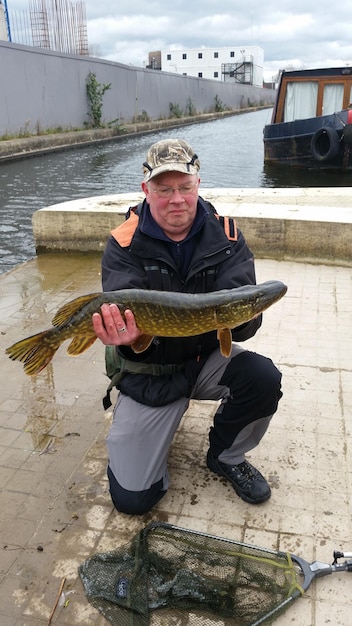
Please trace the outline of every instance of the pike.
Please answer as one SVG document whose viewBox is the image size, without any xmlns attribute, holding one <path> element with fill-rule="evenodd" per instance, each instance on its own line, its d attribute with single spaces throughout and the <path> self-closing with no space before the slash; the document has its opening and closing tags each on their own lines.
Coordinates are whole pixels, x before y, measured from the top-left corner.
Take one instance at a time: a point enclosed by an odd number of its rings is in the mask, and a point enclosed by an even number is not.
<svg viewBox="0 0 352 626">
<path fill-rule="evenodd" d="M 271 280 L 258 285 L 250 285 L 207 293 L 191 294 L 135 289 L 131 289 L 83 295 L 67 303 L 58 310 L 52 321 L 53 327 L 17 342 L 6 349 L 6 354 L 13 360 L 20 360 L 24 365 L 24 372 L 29 375 L 37 374 L 48 365 L 64 340 L 72 339 L 66 352 L 72 356 L 81 354 L 91 346 L 97 338 L 92 325 L 92 313 L 99 312 L 102 303 L 116 303 L 122 314 L 129 308 L 134 314 L 137 326 L 142 333 L 131 346 L 135 353 L 141 353 L 149 347 L 154 337 L 183 337 L 199 335 L 216 330 L 222 354 L 226 357 L 230 356 L 232 339 L 231 329 L 251 320 L 283 297 L 287 290 L 286 285 L 279 281 Z"/>
</svg>

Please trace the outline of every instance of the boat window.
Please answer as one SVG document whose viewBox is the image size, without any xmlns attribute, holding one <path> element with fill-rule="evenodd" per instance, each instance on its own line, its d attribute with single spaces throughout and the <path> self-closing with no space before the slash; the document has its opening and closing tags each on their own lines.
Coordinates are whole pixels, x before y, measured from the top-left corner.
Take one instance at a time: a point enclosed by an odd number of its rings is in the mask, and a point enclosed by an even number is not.
<svg viewBox="0 0 352 626">
<path fill-rule="evenodd" d="M 311 118 L 316 116 L 316 112 L 318 91 L 318 82 L 311 81 L 307 82 L 293 82 L 287 84 L 284 113 L 284 121 L 287 122 L 299 119 Z"/>
<path fill-rule="evenodd" d="M 332 114 L 343 109 L 344 84 L 325 84 L 324 89 L 322 115 L 327 115 Z"/>
</svg>

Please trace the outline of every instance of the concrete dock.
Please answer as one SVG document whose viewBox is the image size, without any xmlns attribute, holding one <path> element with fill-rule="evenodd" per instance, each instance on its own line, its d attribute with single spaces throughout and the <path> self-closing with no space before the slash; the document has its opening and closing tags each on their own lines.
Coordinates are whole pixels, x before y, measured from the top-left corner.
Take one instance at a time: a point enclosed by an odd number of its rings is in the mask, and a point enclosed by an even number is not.
<svg viewBox="0 0 352 626">
<path fill-rule="evenodd" d="M 271 357 L 283 373 L 283 398 L 264 441 L 248 457 L 266 476 L 272 488 L 272 499 L 257 507 L 241 501 L 229 485 L 208 471 L 205 462 L 209 429 L 217 403 L 192 401 L 174 441 L 169 460 L 171 484 L 167 495 L 147 516 L 132 517 L 117 513 L 111 503 L 106 475 L 107 454 L 104 441 L 112 418 L 111 410 L 104 412 L 101 402 L 108 380 L 104 374 L 104 348 L 98 341 L 80 357 L 71 358 L 63 345 L 49 366 L 35 378 L 26 376 L 20 363 L 10 361 L 3 351 L 17 340 L 49 327 L 56 308 L 78 295 L 100 290 L 100 253 L 48 252 L 0 277 L 1 308 L 0 469 L 0 626 L 80 625 L 103 626 L 108 622 L 89 604 L 78 574 L 78 566 L 93 553 L 109 551 L 129 541 L 134 534 L 153 519 L 268 548 L 289 551 L 309 561 L 331 562 L 334 549 L 352 552 L 352 357 L 352 295 L 351 266 L 348 257 L 332 259 L 275 258 L 263 252 L 257 260 L 257 281 L 280 279 L 288 285 L 287 295 L 264 314 L 263 327 L 244 346 Z M 307 593 L 274 622 L 279 626 L 325 626 L 351 626 L 352 574 L 339 573 L 314 581 Z M 351 208 L 341 207 L 347 217 L 335 222 L 350 229 Z M 280 226 L 280 211 L 286 210 L 282 203 L 269 207 Z M 55 609 L 61 583 L 64 590 Z M 312 234 L 312 246 L 318 247 Z"/>
<path fill-rule="evenodd" d="M 201 188 L 199 193 L 206 199 L 213 203 L 220 215 L 235 217 L 238 226 L 245 233 L 248 244 L 255 252 L 256 257 L 273 258 L 284 260 L 295 260 L 352 266 L 352 196 L 350 187 L 330 188 Z M 109 231 L 123 221 L 128 207 L 136 205 L 143 197 L 142 193 L 104 195 L 65 202 L 40 209 L 33 214 L 33 230 L 37 251 L 103 251 Z"/>
</svg>

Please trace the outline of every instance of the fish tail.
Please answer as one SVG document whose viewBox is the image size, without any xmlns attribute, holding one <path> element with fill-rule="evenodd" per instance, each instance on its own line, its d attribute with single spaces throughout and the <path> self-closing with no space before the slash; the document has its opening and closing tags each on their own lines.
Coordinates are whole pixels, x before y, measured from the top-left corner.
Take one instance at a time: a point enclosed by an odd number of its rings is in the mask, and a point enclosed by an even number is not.
<svg viewBox="0 0 352 626">
<path fill-rule="evenodd" d="M 58 331 L 51 329 L 34 335 L 15 343 L 6 349 L 6 354 L 13 360 L 20 360 L 24 365 L 24 370 L 26 374 L 31 375 L 37 374 L 49 364 L 61 343 L 60 337 L 55 337 Z"/>
</svg>

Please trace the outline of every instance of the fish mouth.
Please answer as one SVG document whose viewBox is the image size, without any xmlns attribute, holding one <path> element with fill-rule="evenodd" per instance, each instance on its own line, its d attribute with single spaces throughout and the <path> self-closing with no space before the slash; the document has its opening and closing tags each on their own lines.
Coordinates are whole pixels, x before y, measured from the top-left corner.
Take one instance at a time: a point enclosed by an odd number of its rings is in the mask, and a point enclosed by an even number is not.
<svg viewBox="0 0 352 626">
<path fill-rule="evenodd" d="M 255 307 L 258 313 L 266 309 L 279 300 L 284 296 L 287 291 L 287 285 L 286 285 L 280 281 L 268 281 L 257 287 L 260 287 L 260 291 L 256 293 L 255 298 Z"/>
</svg>

